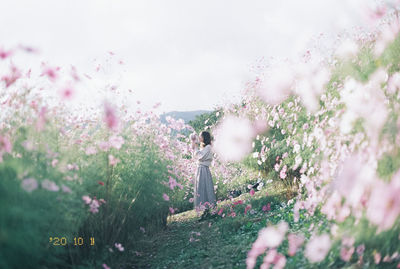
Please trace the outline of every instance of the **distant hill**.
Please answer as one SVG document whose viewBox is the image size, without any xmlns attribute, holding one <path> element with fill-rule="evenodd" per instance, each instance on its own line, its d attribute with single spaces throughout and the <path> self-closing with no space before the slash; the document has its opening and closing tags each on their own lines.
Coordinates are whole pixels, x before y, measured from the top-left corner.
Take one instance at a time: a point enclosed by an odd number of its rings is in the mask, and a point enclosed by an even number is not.
<svg viewBox="0 0 400 269">
<path fill-rule="evenodd" d="M 179 119 L 183 119 L 184 120 L 186 124 L 191 120 L 195 119 L 196 116 L 205 113 L 211 112 L 212 111 L 204 110 L 197 110 L 195 111 L 173 111 L 161 114 L 160 117 L 160 119 L 162 123 L 166 123 L 166 117 L 169 116 L 177 120 Z"/>
</svg>

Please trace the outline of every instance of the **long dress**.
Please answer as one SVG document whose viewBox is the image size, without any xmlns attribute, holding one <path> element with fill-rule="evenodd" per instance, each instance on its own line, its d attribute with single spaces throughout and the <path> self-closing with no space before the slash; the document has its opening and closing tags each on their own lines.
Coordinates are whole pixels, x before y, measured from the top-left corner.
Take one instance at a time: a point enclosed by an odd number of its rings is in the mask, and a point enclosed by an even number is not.
<svg viewBox="0 0 400 269">
<path fill-rule="evenodd" d="M 209 167 L 211 164 L 213 157 L 212 149 L 210 145 L 206 145 L 203 149 L 194 151 L 194 155 L 198 160 L 198 166 L 195 180 L 194 197 L 194 205 L 197 210 L 203 206 L 207 208 L 212 207 L 216 204 L 216 197 L 213 184 L 212 177 Z"/>
</svg>

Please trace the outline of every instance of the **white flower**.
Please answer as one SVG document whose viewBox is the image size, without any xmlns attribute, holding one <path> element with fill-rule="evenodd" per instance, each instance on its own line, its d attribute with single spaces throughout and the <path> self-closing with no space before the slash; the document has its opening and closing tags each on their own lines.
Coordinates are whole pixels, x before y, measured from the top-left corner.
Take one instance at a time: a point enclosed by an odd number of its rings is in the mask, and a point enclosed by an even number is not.
<svg viewBox="0 0 400 269">
<path fill-rule="evenodd" d="M 122 251 L 120 252 L 124 251 L 124 246 L 123 248 L 122 244 L 118 243 L 115 243 L 115 247 L 120 251 Z"/>
<path fill-rule="evenodd" d="M 300 145 L 299 144 L 295 144 L 294 147 L 293 152 L 295 153 L 299 153 L 300 151 Z"/>
</svg>

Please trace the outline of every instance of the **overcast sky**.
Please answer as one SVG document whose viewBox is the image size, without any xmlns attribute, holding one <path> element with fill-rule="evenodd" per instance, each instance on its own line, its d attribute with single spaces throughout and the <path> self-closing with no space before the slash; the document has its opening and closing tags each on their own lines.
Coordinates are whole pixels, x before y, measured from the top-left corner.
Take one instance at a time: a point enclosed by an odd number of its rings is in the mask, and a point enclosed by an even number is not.
<svg viewBox="0 0 400 269">
<path fill-rule="evenodd" d="M 331 38 L 337 31 L 359 24 L 363 8 L 360 4 L 362 0 L 284 0 L 280 1 L 264 0 L 260 1 L 208 0 L 197 1 L 183 0 L 145 0 L 141 1 L 103 0 L 86 1 L 82 0 L 2 0 L 0 15 L 0 46 L 5 48 L 20 44 L 29 45 L 40 49 L 41 53 L 38 57 L 55 65 L 66 66 L 75 65 L 81 73 L 93 74 L 97 64 L 109 58 L 108 50 L 114 52 L 113 61 L 122 59 L 125 64 L 115 68 L 113 73 L 108 75 L 118 82 L 119 87 L 134 90 L 129 98 L 141 100 L 144 107 L 150 107 L 157 102 L 162 102 L 161 111 L 181 110 L 212 109 L 214 105 L 238 95 L 246 82 L 254 77 L 252 67 L 263 58 L 267 61 L 271 57 L 293 57 L 305 49 L 308 40 L 322 33 Z"/>
</svg>

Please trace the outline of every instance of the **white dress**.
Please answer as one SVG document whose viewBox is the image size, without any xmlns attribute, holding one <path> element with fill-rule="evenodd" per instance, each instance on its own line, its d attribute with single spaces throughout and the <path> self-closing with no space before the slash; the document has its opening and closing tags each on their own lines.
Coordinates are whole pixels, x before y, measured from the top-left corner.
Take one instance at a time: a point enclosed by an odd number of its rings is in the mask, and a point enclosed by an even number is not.
<svg viewBox="0 0 400 269">
<path fill-rule="evenodd" d="M 216 197 L 213 184 L 211 173 L 209 167 L 211 164 L 213 158 L 213 154 L 212 150 L 211 145 L 206 145 L 203 149 L 195 151 L 193 155 L 198 161 L 198 167 L 194 184 L 194 206 L 197 208 L 203 206 L 209 207 L 216 204 Z"/>
</svg>

